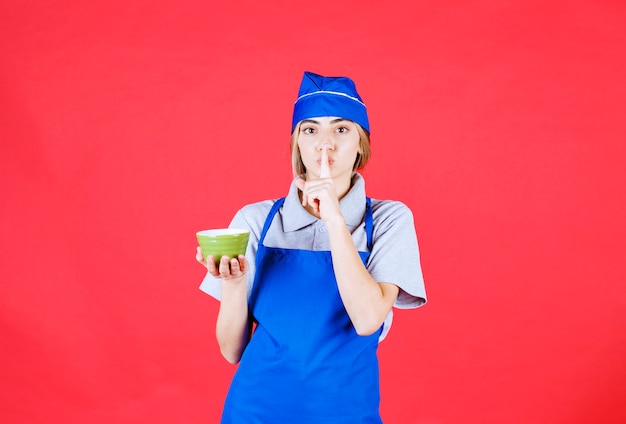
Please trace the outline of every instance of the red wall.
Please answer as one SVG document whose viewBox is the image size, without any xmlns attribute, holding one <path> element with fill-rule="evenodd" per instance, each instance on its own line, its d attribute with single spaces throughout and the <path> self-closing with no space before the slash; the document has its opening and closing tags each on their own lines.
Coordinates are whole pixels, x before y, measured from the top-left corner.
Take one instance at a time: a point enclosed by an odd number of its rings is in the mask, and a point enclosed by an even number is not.
<svg viewBox="0 0 626 424">
<path fill-rule="evenodd" d="M 292 107 L 303 70 L 353 77 L 369 107 L 373 136 L 373 159 L 365 174 L 370 196 L 404 200 L 414 212 L 429 300 L 425 308 L 397 313 L 393 331 L 381 347 L 382 413 L 387 423 L 626 423 L 626 103 L 626 5 L 617 1 L 458 1 L 336 2 L 249 1 L 216 3 L 186 0 L 141 2 L 27 1 L 4 3 L 0 15 L 0 277 L 1 283 L 0 418 L 3 423 L 216 423 L 234 367 L 220 358 L 214 337 L 217 303 L 197 289 L 204 272 L 194 259 L 196 230 L 227 225 L 237 208 L 248 202 L 285 195 L 291 177 L 288 148 Z"/>
</svg>

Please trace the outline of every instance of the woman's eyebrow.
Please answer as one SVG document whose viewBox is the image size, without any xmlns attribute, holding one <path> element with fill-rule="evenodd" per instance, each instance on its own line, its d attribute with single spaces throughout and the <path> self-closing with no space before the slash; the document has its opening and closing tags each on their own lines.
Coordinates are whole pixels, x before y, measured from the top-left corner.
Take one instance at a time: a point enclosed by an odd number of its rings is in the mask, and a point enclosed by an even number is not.
<svg viewBox="0 0 626 424">
<path fill-rule="evenodd" d="M 312 119 L 306 119 L 302 120 L 303 125 L 305 123 L 309 123 L 313 124 L 320 125 L 320 122 Z M 337 118 L 335 119 L 334 119 L 329 123 L 333 124 L 344 121 L 350 121 L 344 118 Z"/>
</svg>

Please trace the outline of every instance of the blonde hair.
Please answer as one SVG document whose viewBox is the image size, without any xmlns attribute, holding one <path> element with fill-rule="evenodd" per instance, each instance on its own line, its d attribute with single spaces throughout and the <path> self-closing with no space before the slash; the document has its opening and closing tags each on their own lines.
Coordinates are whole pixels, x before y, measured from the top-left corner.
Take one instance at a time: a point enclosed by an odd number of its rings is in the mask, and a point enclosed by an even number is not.
<svg viewBox="0 0 626 424">
<path fill-rule="evenodd" d="M 353 168 L 354 171 L 364 168 L 368 162 L 371 156 L 370 137 L 369 133 L 356 122 L 352 121 L 356 125 L 359 136 L 359 148 L 360 152 L 357 155 Z M 301 121 L 295 127 L 291 137 L 291 150 L 292 170 L 295 177 L 306 173 L 306 168 L 302 160 L 297 141 L 299 136 Z"/>
</svg>

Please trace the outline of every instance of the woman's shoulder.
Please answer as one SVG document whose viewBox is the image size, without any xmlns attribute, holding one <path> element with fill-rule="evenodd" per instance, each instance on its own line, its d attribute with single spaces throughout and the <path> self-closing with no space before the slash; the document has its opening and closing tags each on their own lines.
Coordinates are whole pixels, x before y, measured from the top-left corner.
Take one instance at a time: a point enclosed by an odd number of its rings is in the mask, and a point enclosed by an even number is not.
<svg viewBox="0 0 626 424">
<path fill-rule="evenodd" d="M 268 199 L 248 204 L 243 207 L 238 211 L 246 215 L 252 216 L 257 214 L 266 216 L 274 204 L 278 199 Z"/>
<path fill-rule="evenodd" d="M 249 229 L 251 233 L 251 241 L 257 240 L 260 236 L 260 234 L 268 214 L 276 200 L 264 200 L 248 204 L 242 207 L 237 211 L 230 224 L 230 228 L 242 228 Z"/>
<path fill-rule="evenodd" d="M 371 200 L 372 210 L 375 218 L 383 219 L 404 216 L 408 216 L 412 218 L 413 215 L 411 210 L 404 202 L 397 200 L 384 200 L 372 198 Z"/>
<path fill-rule="evenodd" d="M 238 210 L 237 215 L 244 216 L 247 220 L 265 219 L 270 211 L 274 203 L 279 199 L 268 199 L 260 201 L 247 204 L 242 207 Z"/>
<path fill-rule="evenodd" d="M 270 199 L 266 200 L 262 200 L 257 202 L 247 204 L 237 211 L 235 218 L 236 220 L 241 219 L 250 224 L 255 223 L 264 222 L 267 215 L 269 213 L 277 199 Z"/>
</svg>

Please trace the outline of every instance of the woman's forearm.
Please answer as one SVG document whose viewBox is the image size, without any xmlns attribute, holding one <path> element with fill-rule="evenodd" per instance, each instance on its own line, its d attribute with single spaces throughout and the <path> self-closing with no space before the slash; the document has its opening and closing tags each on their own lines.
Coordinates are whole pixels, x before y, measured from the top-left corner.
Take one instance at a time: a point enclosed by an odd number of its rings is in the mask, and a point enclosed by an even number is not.
<svg viewBox="0 0 626 424">
<path fill-rule="evenodd" d="M 222 281 L 222 292 L 216 326 L 216 337 L 222 354 L 227 361 L 233 364 L 238 363 L 249 338 L 249 325 L 245 275 L 243 281 L 225 280 Z"/>
<path fill-rule="evenodd" d="M 328 228 L 334 269 L 341 298 L 355 328 L 359 335 L 370 335 L 379 329 L 389 312 L 397 296 L 399 289 L 394 284 L 376 282 L 371 276 L 363 264 L 352 238 L 343 218 L 326 223 Z"/>
</svg>

